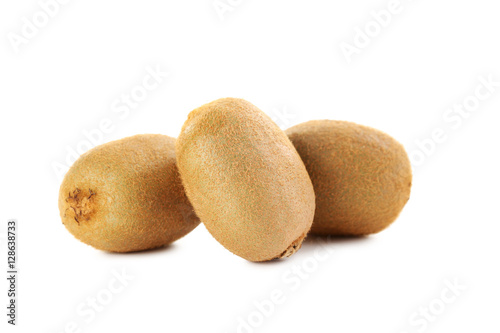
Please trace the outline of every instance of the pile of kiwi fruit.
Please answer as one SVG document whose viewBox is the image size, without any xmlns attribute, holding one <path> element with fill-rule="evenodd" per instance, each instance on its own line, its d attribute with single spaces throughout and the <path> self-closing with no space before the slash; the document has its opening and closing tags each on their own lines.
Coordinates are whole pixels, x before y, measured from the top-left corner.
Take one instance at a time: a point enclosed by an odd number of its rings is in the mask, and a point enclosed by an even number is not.
<svg viewBox="0 0 500 333">
<path fill-rule="evenodd" d="M 65 175 L 60 188 L 58 202 L 61 219 L 67 230 L 82 242 L 101 250 L 113 252 L 133 252 L 153 249 L 167 245 L 188 234 L 202 222 L 213 237 L 229 251 L 249 261 L 259 262 L 288 257 L 297 252 L 308 234 L 331 236 L 363 236 L 379 232 L 387 227 L 397 218 L 410 196 L 412 173 L 409 158 L 402 145 L 388 135 L 375 129 L 346 121 L 314 120 L 297 125 L 283 131 L 264 112 L 243 99 L 223 98 L 201 106 L 190 113 L 177 139 L 158 134 L 142 134 L 100 145 L 81 155 Z"/>
</svg>

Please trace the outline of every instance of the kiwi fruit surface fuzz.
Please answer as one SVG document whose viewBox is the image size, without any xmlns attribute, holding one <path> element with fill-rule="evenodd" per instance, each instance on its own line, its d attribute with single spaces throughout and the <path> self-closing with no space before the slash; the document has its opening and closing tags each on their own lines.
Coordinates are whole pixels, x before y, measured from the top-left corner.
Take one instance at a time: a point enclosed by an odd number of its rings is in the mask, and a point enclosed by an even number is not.
<svg viewBox="0 0 500 333">
<path fill-rule="evenodd" d="M 242 99 L 224 98 L 204 105 L 191 112 L 176 143 L 177 163 L 186 192 L 197 214 L 208 230 L 222 245 L 235 254 L 251 261 L 264 261 L 289 256 L 299 249 L 304 238 L 311 227 L 315 206 L 315 197 L 311 181 L 300 157 L 285 133 L 265 114 L 252 104 Z"/>
<path fill-rule="evenodd" d="M 403 146 L 390 136 L 378 130 L 350 122 L 330 120 L 313 120 L 289 128 L 286 132 L 304 162 L 314 186 L 316 197 L 316 210 L 311 233 L 323 235 L 348 236 L 358 236 L 376 233 L 384 229 L 395 220 L 409 199 L 412 181 L 412 172 L 409 159 Z"/>
<path fill-rule="evenodd" d="M 194 229 L 199 224 L 199 220 L 185 194 L 176 164 L 175 151 L 175 139 L 164 135 L 147 134 L 129 137 L 98 146 L 83 154 L 72 166 L 64 177 L 59 194 L 59 205 L 60 215 L 64 225 L 77 239 L 98 249 L 114 252 L 128 252 L 152 249 L 166 245 L 182 237 Z"/>
</svg>

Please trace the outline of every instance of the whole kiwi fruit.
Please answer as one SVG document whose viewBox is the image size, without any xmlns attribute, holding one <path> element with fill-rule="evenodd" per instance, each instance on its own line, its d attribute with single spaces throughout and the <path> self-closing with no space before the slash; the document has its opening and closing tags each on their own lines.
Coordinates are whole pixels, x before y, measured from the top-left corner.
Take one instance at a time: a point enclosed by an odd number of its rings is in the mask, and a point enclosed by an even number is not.
<svg viewBox="0 0 500 333">
<path fill-rule="evenodd" d="M 390 136 L 378 130 L 350 122 L 330 120 L 313 120 L 288 128 L 286 132 L 305 164 L 313 184 L 316 195 L 316 210 L 311 233 L 322 235 L 347 236 L 358 236 L 376 233 L 390 225 L 397 217 L 409 199 L 412 181 L 412 172 L 409 159 L 403 146 Z"/>
<path fill-rule="evenodd" d="M 158 248 L 179 239 L 191 231 L 199 224 L 199 220 L 185 194 L 176 164 L 175 153 L 175 139 L 164 135 L 147 134 L 129 137 L 98 146 L 81 155 L 65 175 L 59 193 L 59 205 L 60 215 L 64 225 L 77 239 L 100 250 L 115 252 L 130 252 Z"/>
<path fill-rule="evenodd" d="M 292 144 L 282 130 L 264 113 L 250 103 L 242 99 L 230 98 L 223 98 L 201 106 L 190 113 L 176 142 L 177 163 L 186 192 L 197 214 L 208 230 L 222 245 L 235 254 L 250 261 L 260 262 L 289 256 L 299 249 L 303 240 L 312 225 L 315 206 L 315 199 L 313 187 L 304 165 Z"/>
</svg>

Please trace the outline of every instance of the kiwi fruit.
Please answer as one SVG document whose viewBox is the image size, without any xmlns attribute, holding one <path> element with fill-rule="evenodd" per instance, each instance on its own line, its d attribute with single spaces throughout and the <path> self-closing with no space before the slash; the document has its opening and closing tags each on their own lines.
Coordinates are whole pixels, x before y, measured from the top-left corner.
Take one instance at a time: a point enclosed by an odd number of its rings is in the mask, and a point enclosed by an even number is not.
<svg viewBox="0 0 500 333">
<path fill-rule="evenodd" d="M 284 132 L 264 113 L 250 103 L 242 99 L 230 98 L 223 98 L 204 105 L 192 111 L 189 115 L 176 142 L 177 163 L 186 192 L 197 214 L 213 237 L 234 254 L 251 261 L 257 262 L 290 256 L 299 249 L 303 240 L 312 225 L 315 206 L 315 196 L 311 181 L 302 160 Z"/>
<path fill-rule="evenodd" d="M 395 220 L 409 199 L 412 181 L 412 172 L 409 159 L 403 146 L 390 136 L 378 130 L 350 122 L 329 120 L 313 120 L 291 127 L 285 131 L 297 150 L 307 169 L 313 184 L 316 195 L 316 210 L 311 233 L 322 235 L 347 236 L 359 236 L 376 233 L 386 228 Z"/>
<path fill-rule="evenodd" d="M 62 221 L 71 234 L 81 241 L 98 249 L 113 252 L 131 252 L 157 248 L 168 244 L 186 235 L 199 224 L 199 220 L 185 194 L 176 164 L 175 153 L 175 139 L 164 135 L 147 134 L 129 137 L 98 146 L 85 153 L 74 163 L 65 176 L 60 188 L 58 204 Z"/>
</svg>

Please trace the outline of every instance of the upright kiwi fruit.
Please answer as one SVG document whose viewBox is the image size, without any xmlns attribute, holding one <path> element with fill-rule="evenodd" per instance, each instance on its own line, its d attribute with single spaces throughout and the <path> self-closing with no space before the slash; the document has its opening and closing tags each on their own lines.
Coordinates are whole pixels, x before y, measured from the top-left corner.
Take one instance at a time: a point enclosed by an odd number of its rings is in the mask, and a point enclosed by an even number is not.
<svg viewBox="0 0 500 333">
<path fill-rule="evenodd" d="M 233 98 L 223 98 L 199 107 L 190 113 L 176 142 L 177 163 L 186 192 L 197 214 L 208 230 L 222 245 L 235 254 L 248 260 L 257 262 L 290 256 L 299 249 L 303 240 L 312 225 L 315 206 L 315 197 L 313 187 L 304 165 L 292 144 L 285 134 L 267 115 L 245 100 Z"/>
<path fill-rule="evenodd" d="M 59 194 L 59 205 L 60 215 L 64 225 L 77 239 L 98 249 L 114 252 L 128 252 L 152 249 L 166 245 L 182 237 L 194 229 L 200 223 L 185 194 L 176 164 L 175 153 L 175 139 L 164 135 L 149 134 L 132 136 L 95 147 L 84 154 L 75 162 L 64 177 Z"/>
<path fill-rule="evenodd" d="M 409 199 L 412 181 L 412 172 L 409 159 L 403 146 L 390 136 L 378 130 L 346 121 L 322 120 L 313 120 L 289 128 L 286 132 L 305 164 L 313 183 L 316 196 L 316 211 L 311 233 L 323 235 L 348 236 L 357 236 L 377 233 L 391 224 L 397 217 Z"/>
</svg>

